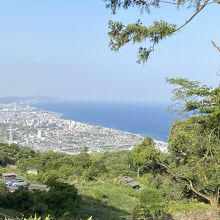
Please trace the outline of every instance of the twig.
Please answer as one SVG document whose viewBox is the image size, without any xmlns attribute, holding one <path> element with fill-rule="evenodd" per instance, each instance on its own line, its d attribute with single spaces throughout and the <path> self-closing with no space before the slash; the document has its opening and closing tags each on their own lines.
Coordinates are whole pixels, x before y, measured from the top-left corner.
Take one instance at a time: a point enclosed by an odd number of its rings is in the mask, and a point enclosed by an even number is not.
<svg viewBox="0 0 220 220">
<path fill-rule="evenodd" d="M 213 46 L 220 52 L 220 47 L 213 41 L 211 41 Z"/>
</svg>

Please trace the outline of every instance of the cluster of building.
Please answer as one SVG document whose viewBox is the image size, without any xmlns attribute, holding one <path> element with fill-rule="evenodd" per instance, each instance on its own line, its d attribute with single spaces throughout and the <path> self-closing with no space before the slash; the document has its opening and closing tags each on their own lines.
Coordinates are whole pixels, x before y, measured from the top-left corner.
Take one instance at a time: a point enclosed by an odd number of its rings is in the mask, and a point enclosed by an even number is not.
<svg viewBox="0 0 220 220">
<path fill-rule="evenodd" d="M 43 111 L 28 105 L 22 104 L 11 103 L 9 104 L 0 104 L 0 140 L 9 143 L 14 143 L 32 147 L 41 150 L 51 150 L 70 153 L 77 153 L 82 151 L 85 146 L 92 152 L 99 151 L 128 149 L 140 143 L 144 139 L 140 136 L 114 129 L 90 125 L 74 121 L 62 119 L 60 114 L 52 112 Z"/>
</svg>

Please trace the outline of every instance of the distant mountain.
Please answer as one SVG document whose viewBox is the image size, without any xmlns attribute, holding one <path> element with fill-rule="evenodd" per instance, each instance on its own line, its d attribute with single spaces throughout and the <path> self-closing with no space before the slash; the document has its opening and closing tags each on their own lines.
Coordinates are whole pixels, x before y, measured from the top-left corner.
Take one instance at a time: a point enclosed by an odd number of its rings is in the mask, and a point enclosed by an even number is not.
<svg viewBox="0 0 220 220">
<path fill-rule="evenodd" d="M 0 103 L 5 104 L 9 103 L 26 104 L 40 103 L 45 102 L 49 102 L 60 101 L 60 99 L 52 97 L 39 96 L 35 96 L 19 97 L 9 96 L 7 97 L 0 97 Z"/>
</svg>

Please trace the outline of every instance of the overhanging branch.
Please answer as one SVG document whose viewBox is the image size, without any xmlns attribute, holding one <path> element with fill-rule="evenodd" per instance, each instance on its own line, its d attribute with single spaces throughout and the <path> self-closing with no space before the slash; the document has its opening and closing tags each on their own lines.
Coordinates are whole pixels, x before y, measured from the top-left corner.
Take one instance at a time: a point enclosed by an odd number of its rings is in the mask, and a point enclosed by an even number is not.
<svg viewBox="0 0 220 220">
<path fill-rule="evenodd" d="M 183 180 L 187 182 L 190 189 L 199 196 L 205 199 L 210 202 L 211 198 L 205 194 L 197 190 L 194 186 L 192 180 L 191 180 L 188 178 L 184 176 L 180 175 L 175 172 L 172 171 L 168 166 L 164 164 L 159 162 L 158 164 L 165 168 L 168 174 L 175 178 L 178 178 Z"/>
<path fill-rule="evenodd" d="M 185 23 L 178 27 L 175 31 L 175 32 L 180 30 L 194 19 L 195 16 L 196 18 L 196 15 L 200 13 L 205 7 L 208 3 L 209 1 L 210 0 L 205 0 L 205 2 L 200 6 L 198 8 L 194 14 L 187 20 L 186 19 Z M 219 1 L 220 1 L 220 0 L 217 0 Z"/>
<path fill-rule="evenodd" d="M 201 197 L 206 199 L 206 200 L 210 201 L 210 198 L 206 195 L 205 194 L 200 192 L 201 191 L 196 190 L 194 186 L 193 185 L 192 181 L 186 178 L 185 179 L 189 184 L 188 185 L 191 190 L 195 193 Z"/>
<path fill-rule="evenodd" d="M 220 51 L 220 47 L 213 41 L 211 41 L 213 46 L 218 50 L 219 53 Z"/>
</svg>

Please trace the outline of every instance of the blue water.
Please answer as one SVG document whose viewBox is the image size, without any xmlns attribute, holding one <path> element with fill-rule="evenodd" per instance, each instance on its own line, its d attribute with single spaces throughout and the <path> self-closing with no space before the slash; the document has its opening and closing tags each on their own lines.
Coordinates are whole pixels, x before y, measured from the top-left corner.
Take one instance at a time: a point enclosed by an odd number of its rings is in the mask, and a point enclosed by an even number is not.
<svg viewBox="0 0 220 220">
<path fill-rule="evenodd" d="M 102 102 L 85 102 L 80 101 L 76 102 L 58 102 L 40 103 L 33 105 L 36 107 L 45 110 L 54 112 L 63 113 L 63 118 L 77 121 L 94 125 L 98 125 L 106 127 L 113 128 L 138 134 L 145 136 L 150 136 L 158 140 L 166 141 L 169 133 L 170 127 L 172 123 L 177 117 L 174 113 L 171 113 L 166 110 L 168 106 L 164 104 L 156 104 L 136 103 Z"/>
</svg>

